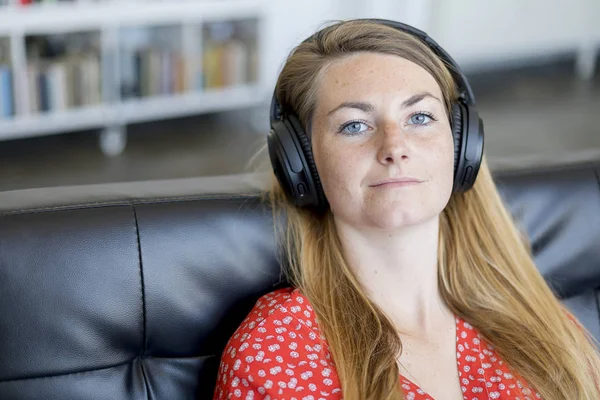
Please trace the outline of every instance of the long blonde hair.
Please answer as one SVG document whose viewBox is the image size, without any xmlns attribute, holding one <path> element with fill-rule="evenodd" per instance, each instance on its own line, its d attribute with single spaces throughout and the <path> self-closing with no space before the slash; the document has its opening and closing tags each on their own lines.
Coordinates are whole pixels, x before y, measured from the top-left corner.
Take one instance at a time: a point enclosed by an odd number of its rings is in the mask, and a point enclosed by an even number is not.
<svg viewBox="0 0 600 400">
<path fill-rule="evenodd" d="M 515 375 L 525 380 L 547 400 L 561 399 L 596 400 L 600 398 L 600 360 L 590 334 L 570 320 L 566 310 L 550 289 L 534 264 L 529 243 L 517 227 L 499 195 L 485 158 L 474 186 L 469 192 L 453 194 L 440 217 L 438 276 L 441 297 L 454 313 L 474 326 L 508 364 Z M 269 194 L 277 220 L 284 216 L 285 228 L 281 233 L 281 245 L 287 260 L 287 277 L 308 298 L 330 347 L 346 400 L 381 399 L 403 399 L 396 360 L 403 347 L 394 325 L 367 296 L 347 263 L 335 228 L 331 211 L 319 213 L 291 206 L 274 178 L 273 187 Z M 357 52 L 373 52 L 396 55 L 416 63 L 428 71 L 440 86 L 448 109 L 456 97 L 455 83 L 446 65 L 422 42 L 410 35 L 382 25 L 363 21 L 346 21 L 329 26 L 314 40 L 302 43 L 290 54 L 280 74 L 276 87 L 276 96 L 281 104 L 294 110 L 304 127 L 309 127 L 315 104 L 315 95 L 320 73 L 333 61 Z"/>
</svg>

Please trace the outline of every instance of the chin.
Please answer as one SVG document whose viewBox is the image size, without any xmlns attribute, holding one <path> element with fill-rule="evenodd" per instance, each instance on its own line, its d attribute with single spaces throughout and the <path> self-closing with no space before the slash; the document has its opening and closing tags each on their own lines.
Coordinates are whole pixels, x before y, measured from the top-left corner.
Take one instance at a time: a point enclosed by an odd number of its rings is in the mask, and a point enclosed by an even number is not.
<svg viewBox="0 0 600 400">
<path fill-rule="evenodd" d="M 375 212 L 367 214 L 368 225 L 383 230 L 395 230 L 406 227 L 413 226 L 431 219 L 434 215 L 430 213 L 419 212 L 419 210 L 412 210 L 393 208 L 395 209 L 388 210 L 381 208 L 377 210 L 372 210 Z"/>
</svg>

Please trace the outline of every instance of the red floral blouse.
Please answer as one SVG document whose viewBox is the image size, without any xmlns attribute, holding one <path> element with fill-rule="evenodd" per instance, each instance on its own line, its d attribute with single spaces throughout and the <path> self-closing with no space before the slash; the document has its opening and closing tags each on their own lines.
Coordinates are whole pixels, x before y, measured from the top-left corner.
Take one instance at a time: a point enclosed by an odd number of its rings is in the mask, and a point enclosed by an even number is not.
<svg viewBox="0 0 600 400">
<path fill-rule="evenodd" d="M 341 387 L 326 340 L 321 334 L 313 310 L 308 301 L 297 289 L 285 288 L 270 293 L 260 298 L 251 312 L 229 340 L 221 359 L 214 399 L 318 400 L 323 399 L 342 399 Z M 464 400 L 480 400 L 491 399 L 514 400 L 539 399 L 540 395 L 514 377 L 508 367 L 470 324 L 456 317 L 457 342 L 456 346 L 457 364 Z M 400 382 L 407 400 L 434 400 L 413 382 L 401 375 Z"/>
</svg>

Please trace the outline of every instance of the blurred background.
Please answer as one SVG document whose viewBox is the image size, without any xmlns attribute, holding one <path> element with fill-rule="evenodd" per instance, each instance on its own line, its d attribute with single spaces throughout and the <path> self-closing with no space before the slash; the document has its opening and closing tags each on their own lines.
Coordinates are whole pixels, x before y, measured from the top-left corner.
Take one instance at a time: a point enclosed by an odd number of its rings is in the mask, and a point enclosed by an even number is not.
<svg viewBox="0 0 600 400">
<path fill-rule="evenodd" d="M 486 128 L 486 151 L 492 170 L 505 170 L 600 160 L 600 0 L 349 0 L 0 0 L 0 191 L 39 187 L 183 178 L 243 173 L 253 168 L 253 157 L 265 146 L 268 127 L 268 106 L 277 75 L 289 50 L 328 21 L 360 17 L 376 17 L 399 20 L 424 30 L 450 53 L 470 78 Z M 265 151 L 257 159 L 267 160 Z"/>
</svg>

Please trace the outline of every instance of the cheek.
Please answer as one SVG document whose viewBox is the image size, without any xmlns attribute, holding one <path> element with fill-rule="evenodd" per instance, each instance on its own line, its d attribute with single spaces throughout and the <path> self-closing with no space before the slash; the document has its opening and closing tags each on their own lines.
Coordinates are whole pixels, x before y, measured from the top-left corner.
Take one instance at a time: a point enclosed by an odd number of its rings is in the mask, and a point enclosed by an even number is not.
<svg viewBox="0 0 600 400">
<path fill-rule="evenodd" d="M 436 167 L 431 172 L 440 186 L 440 190 L 450 193 L 451 191 L 454 179 L 454 144 L 451 136 L 450 139 L 444 140 L 442 144 L 438 144 L 437 150 L 435 153 L 435 158 L 431 160 L 431 165 Z"/>
<path fill-rule="evenodd" d="M 334 152 L 324 153 L 321 162 L 317 162 L 319 175 L 326 195 L 330 202 L 336 197 L 342 196 L 344 192 L 348 192 L 348 182 L 352 177 L 351 173 L 352 167 L 347 157 L 339 157 L 339 155 Z"/>
<path fill-rule="evenodd" d="M 450 195 L 452 189 L 454 177 L 454 144 L 450 133 L 448 132 L 432 140 L 421 143 L 420 149 L 419 166 L 430 181 L 432 189 L 437 193 L 436 196 L 441 196 L 445 197 Z"/>
<path fill-rule="evenodd" d="M 321 146 L 318 152 L 315 153 L 315 161 L 325 194 L 332 207 L 336 204 L 351 202 L 351 198 L 356 195 L 357 186 L 361 183 L 357 180 L 361 178 L 360 166 L 355 162 L 361 158 L 349 149 L 343 149 L 339 145 L 335 146 Z"/>
</svg>

